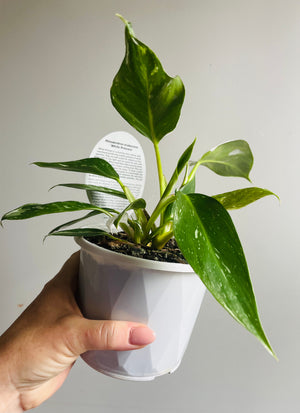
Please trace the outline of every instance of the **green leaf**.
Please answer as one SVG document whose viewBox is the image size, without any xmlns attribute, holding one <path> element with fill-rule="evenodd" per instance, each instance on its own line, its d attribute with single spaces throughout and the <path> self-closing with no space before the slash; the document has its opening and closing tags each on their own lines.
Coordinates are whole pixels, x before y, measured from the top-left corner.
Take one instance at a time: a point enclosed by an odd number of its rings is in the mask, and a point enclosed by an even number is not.
<svg viewBox="0 0 300 413">
<path fill-rule="evenodd" d="M 279 199 L 277 195 L 270 191 L 269 190 L 256 187 L 251 187 L 249 188 L 245 188 L 233 191 L 219 194 L 212 197 L 222 204 L 224 208 L 229 209 L 238 209 L 246 206 L 266 196 L 272 195 L 277 197 Z"/>
<path fill-rule="evenodd" d="M 99 158 L 84 158 L 86 159 L 75 160 L 77 161 L 55 162 L 34 162 L 34 165 L 44 168 L 49 168 L 66 171 L 87 173 L 92 174 L 98 175 L 113 179 L 118 181 L 119 177 L 118 173 L 115 170 L 106 160 Z"/>
<path fill-rule="evenodd" d="M 261 326 L 248 270 L 242 247 L 230 216 L 223 206 L 213 198 L 199 194 L 186 195 L 177 191 L 173 209 L 174 213 L 174 235 L 183 254 L 189 263 L 215 298 L 234 318 L 259 339 L 272 355 L 274 354 Z"/>
<path fill-rule="evenodd" d="M 102 208 L 88 203 L 84 203 L 75 201 L 64 201 L 62 202 L 55 202 L 44 204 L 40 204 L 34 203 L 26 204 L 15 209 L 7 213 L 2 217 L 1 221 L 6 220 L 19 220 L 31 218 L 38 216 L 56 213 L 69 212 L 84 210 L 95 210 L 106 214 L 110 216 L 118 211 L 108 208 Z"/>
<path fill-rule="evenodd" d="M 67 183 L 65 184 L 59 184 L 54 186 L 50 188 L 50 190 L 56 187 L 66 187 L 76 189 L 86 190 L 88 192 L 92 191 L 105 193 L 116 196 L 126 199 L 126 195 L 122 192 L 117 190 L 105 187 L 100 186 L 83 184 L 71 183 Z"/>
<path fill-rule="evenodd" d="M 243 140 L 235 140 L 220 145 L 203 155 L 197 164 L 205 166 L 221 176 L 226 176 L 243 177 L 250 181 L 249 176 L 253 163 L 253 155 L 247 142 Z"/>
<path fill-rule="evenodd" d="M 118 216 L 114 221 L 114 224 L 116 228 L 118 227 L 119 223 L 126 212 L 130 210 L 134 210 L 143 209 L 146 207 L 146 203 L 144 199 L 142 198 L 138 198 L 129 204 Z"/>
<path fill-rule="evenodd" d="M 48 235 L 55 236 L 67 236 L 76 237 L 74 236 L 81 237 L 91 237 L 95 236 L 104 235 L 110 236 L 111 235 L 107 232 L 98 228 L 76 228 L 74 229 L 65 230 L 54 232 L 50 232 L 52 233 Z"/>
<path fill-rule="evenodd" d="M 111 89 L 111 100 L 113 105 L 123 118 L 139 132 L 154 142 L 159 142 L 164 136 L 175 128 L 178 121 L 185 94 L 184 86 L 181 80 L 178 76 L 171 78 L 165 73 L 161 64 L 153 51 L 135 37 L 130 23 L 122 18 L 125 24 L 125 38 L 126 50 L 125 57 L 118 72 L 113 81 Z"/>
<path fill-rule="evenodd" d="M 77 224 L 77 223 L 89 218 L 93 217 L 93 216 L 101 214 L 103 212 L 97 211 L 91 211 L 83 217 L 73 220 L 67 222 L 63 224 L 56 227 L 47 234 L 45 238 L 53 233 L 60 231 L 63 228 L 65 228 L 72 225 Z"/>
</svg>

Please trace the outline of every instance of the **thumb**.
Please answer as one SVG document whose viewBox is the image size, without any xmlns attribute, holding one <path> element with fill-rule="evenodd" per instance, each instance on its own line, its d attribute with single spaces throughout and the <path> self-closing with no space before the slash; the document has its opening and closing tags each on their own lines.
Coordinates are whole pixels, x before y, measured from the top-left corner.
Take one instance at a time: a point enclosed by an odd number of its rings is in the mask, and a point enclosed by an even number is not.
<svg viewBox="0 0 300 413">
<path fill-rule="evenodd" d="M 103 320 L 105 321 L 90 320 L 83 318 L 78 318 L 78 324 L 76 328 L 77 333 L 74 337 L 74 331 L 73 329 L 72 337 L 76 338 L 72 344 L 74 355 L 77 356 L 89 350 L 117 350 L 122 351 L 138 349 L 152 343 L 155 339 L 155 333 L 146 325 L 139 323 L 123 321 L 119 321 Z"/>
</svg>

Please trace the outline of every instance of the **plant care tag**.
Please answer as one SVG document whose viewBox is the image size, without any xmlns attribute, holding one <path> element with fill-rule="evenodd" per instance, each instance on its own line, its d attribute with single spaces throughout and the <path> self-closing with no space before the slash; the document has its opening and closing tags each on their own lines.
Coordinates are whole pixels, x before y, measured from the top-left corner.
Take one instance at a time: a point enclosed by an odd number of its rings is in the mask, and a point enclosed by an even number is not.
<svg viewBox="0 0 300 413">
<path fill-rule="evenodd" d="M 130 189 L 135 198 L 140 198 L 143 194 L 145 182 L 146 168 L 144 153 L 140 143 L 129 133 L 122 131 L 117 131 L 109 134 L 102 138 L 96 145 L 92 151 L 90 157 L 96 157 L 104 159 L 111 164 L 119 175 L 122 183 Z M 120 212 L 129 204 L 128 200 L 120 197 L 96 191 L 88 192 L 89 201 L 93 204 L 101 207 L 112 208 Z M 100 186 L 117 190 L 122 191 L 119 185 L 115 180 L 92 174 L 86 174 L 86 184 Z"/>
</svg>

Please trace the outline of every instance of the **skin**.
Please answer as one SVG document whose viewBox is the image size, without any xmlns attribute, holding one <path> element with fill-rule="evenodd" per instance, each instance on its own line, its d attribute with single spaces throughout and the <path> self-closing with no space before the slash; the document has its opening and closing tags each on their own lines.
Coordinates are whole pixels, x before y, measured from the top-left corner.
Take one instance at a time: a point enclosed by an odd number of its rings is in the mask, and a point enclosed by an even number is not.
<svg viewBox="0 0 300 413">
<path fill-rule="evenodd" d="M 17 413 L 37 407 L 57 391 L 62 385 L 79 355 L 88 350 L 131 350 L 141 348 L 155 340 L 154 332 L 142 324 L 123 321 L 101 321 L 84 319 L 75 300 L 79 260 L 79 253 L 77 252 L 70 257 L 57 275 L 47 284 L 39 295 L 0 338 L 0 413 Z"/>
</svg>

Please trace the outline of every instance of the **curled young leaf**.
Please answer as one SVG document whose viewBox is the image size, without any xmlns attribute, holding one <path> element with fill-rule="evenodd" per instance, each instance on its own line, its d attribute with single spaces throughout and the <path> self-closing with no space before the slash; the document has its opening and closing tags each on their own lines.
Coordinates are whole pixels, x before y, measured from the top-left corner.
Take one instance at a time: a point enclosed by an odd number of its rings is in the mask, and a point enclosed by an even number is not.
<svg viewBox="0 0 300 413">
<path fill-rule="evenodd" d="M 176 167 L 166 188 L 164 192 L 162 197 L 168 196 L 170 193 L 173 187 L 176 183 L 180 174 L 182 171 L 186 166 L 191 156 L 195 142 L 197 140 L 194 140 L 183 153 L 179 159 Z"/>
</svg>

